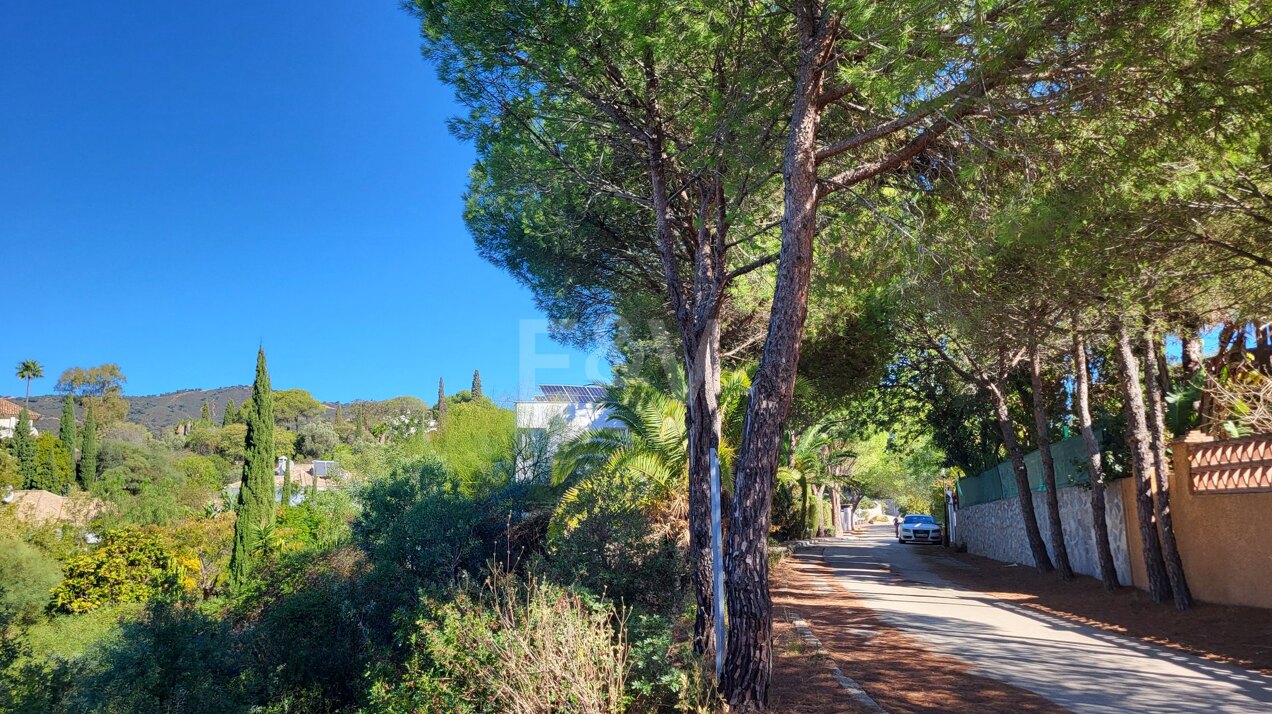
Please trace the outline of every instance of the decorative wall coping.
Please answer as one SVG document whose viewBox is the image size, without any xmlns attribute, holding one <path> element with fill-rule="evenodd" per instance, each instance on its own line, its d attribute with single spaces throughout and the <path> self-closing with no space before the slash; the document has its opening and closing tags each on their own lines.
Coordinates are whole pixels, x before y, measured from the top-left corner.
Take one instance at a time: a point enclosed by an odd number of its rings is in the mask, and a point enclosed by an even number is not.
<svg viewBox="0 0 1272 714">
<path fill-rule="evenodd" d="M 1272 434 L 1258 434 L 1229 440 L 1216 440 L 1194 430 L 1172 445 L 1177 467 L 1186 467 L 1186 473 L 1176 475 L 1187 477 L 1189 490 L 1197 495 L 1272 492 Z"/>
</svg>

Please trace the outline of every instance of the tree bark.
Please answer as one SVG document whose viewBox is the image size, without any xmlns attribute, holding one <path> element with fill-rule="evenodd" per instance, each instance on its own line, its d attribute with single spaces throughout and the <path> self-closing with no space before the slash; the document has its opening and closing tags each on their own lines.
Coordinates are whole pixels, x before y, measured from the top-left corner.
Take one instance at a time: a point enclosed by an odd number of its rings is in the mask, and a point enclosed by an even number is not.
<svg viewBox="0 0 1272 714">
<path fill-rule="evenodd" d="M 1024 456 L 1019 446 L 1011 419 L 1005 393 L 1005 376 L 997 382 L 991 383 L 988 388 L 995 408 L 995 413 L 1009 458 L 1012 464 L 1014 480 L 1018 491 L 1018 502 L 1020 506 L 1026 534 L 1034 564 L 1039 572 L 1051 572 L 1054 568 L 1040 532 L 1034 507 Z"/>
<path fill-rule="evenodd" d="M 1167 382 L 1160 374 L 1155 374 L 1154 365 L 1164 363 L 1164 352 L 1159 341 L 1150 334 L 1145 335 L 1143 342 L 1146 368 L 1145 381 L 1147 392 L 1147 419 L 1157 488 L 1154 492 L 1154 512 L 1160 531 L 1162 555 L 1175 606 L 1182 611 L 1191 608 L 1192 600 L 1174 532 L 1169 497 L 1169 475 L 1165 436 L 1165 395 L 1163 390 Z"/>
<path fill-rule="evenodd" d="M 1036 340 L 1031 338 L 1030 347 L 1031 400 L 1033 409 L 1035 436 L 1041 459 L 1051 543 L 1057 569 L 1064 580 L 1072 580 L 1074 575 L 1068 554 L 1062 524 L 1053 456 L 1051 450 L 1048 422 L 1043 395 L 1041 352 Z"/>
<path fill-rule="evenodd" d="M 820 1 L 802 1 L 794 7 L 800 46 L 788 138 L 783 160 L 784 198 L 780 253 L 766 342 L 753 384 L 735 472 L 734 511 L 728 535 L 727 600 L 730 622 L 721 691 L 735 713 L 766 709 L 772 662 L 771 600 L 768 588 L 768 545 L 773 490 L 782 428 L 792 397 L 801 342 L 805 326 L 819 194 L 816 158 L 820 113 L 818 103 L 825 65 L 833 48 L 835 22 Z"/>
<path fill-rule="evenodd" d="M 814 527 L 814 537 L 821 537 L 824 535 L 823 528 L 823 520 L 822 515 L 824 504 L 823 498 L 825 490 L 825 486 L 817 486 L 813 489 Z"/>
<path fill-rule="evenodd" d="M 836 537 L 842 534 L 843 530 L 842 525 L 842 516 L 841 512 L 842 506 L 841 496 L 837 487 L 831 487 L 831 535 Z"/>
<path fill-rule="evenodd" d="M 695 335 L 690 335 L 685 339 L 688 389 L 687 415 L 689 444 L 689 534 L 694 597 L 696 606 L 693 640 L 694 652 L 711 656 L 717 644 L 714 640 L 713 571 L 711 544 L 710 485 L 710 451 L 719 448 L 720 421 L 719 402 L 720 386 L 719 321 L 711 318 L 705 330 Z"/>
<path fill-rule="evenodd" d="M 1119 584 L 1109 536 L 1106 511 L 1106 498 L 1101 449 L 1094 432 L 1089 404 L 1090 377 L 1085 345 L 1075 325 L 1073 336 L 1073 353 L 1076 390 L 1074 408 L 1088 458 L 1089 478 L 1092 495 L 1091 502 L 1096 551 L 1101 580 L 1106 590 L 1113 591 Z"/>
<path fill-rule="evenodd" d="M 1157 603 L 1165 602 L 1172 594 L 1166 571 L 1154 516 L 1152 489 L 1153 458 L 1150 447 L 1151 441 L 1145 415 L 1145 405 L 1140 380 L 1140 370 L 1138 358 L 1134 353 L 1128 328 L 1124 322 L 1119 322 L 1116 339 L 1116 357 L 1121 373 L 1121 385 L 1128 425 L 1128 437 L 1136 483 L 1135 495 L 1138 520 L 1150 596 Z"/>
<path fill-rule="evenodd" d="M 1202 368 L 1202 362 L 1204 355 L 1204 351 L 1202 339 L 1196 331 L 1192 331 L 1183 342 L 1182 349 L 1182 367 L 1183 377 L 1186 382 L 1192 380 Z"/>
</svg>

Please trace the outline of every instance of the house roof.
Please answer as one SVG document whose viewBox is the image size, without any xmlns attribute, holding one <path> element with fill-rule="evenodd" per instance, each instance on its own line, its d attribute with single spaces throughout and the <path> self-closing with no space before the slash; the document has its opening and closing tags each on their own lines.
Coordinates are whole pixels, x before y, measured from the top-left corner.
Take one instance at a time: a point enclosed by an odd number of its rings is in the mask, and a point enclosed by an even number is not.
<svg viewBox="0 0 1272 714">
<path fill-rule="evenodd" d="M 606 398 L 606 389 L 598 386 L 554 385 L 546 384 L 540 386 L 541 396 L 537 401 L 590 404 L 600 402 Z"/>
<path fill-rule="evenodd" d="M 21 405 L 0 397 L 0 418 L 18 417 L 22 408 Z M 42 417 L 39 414 L 34 412 L 29 412 L 30 417 L 33 422 Z"/>
<path fill-rule="evenodd" d="M 13 514 L 20 521 L 31 523 L 43 523 L 53 521 L 71 522 L 83 525 L 106 509 L 105 502 L 82 495 L 66 497 L 44 490 L 14 490 L 4 498 L 4 502 L 13 505 Z"/>
</svg>

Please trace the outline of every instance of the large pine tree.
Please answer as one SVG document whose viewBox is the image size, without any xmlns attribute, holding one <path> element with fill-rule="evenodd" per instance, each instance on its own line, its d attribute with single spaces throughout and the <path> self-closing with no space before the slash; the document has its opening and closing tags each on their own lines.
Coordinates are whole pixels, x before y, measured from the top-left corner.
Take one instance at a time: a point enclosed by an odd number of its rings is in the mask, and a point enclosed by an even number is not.
<svg viewBox="0 0 1272 714">
<path fill-rule="evenodd" d="M 68 393 L 64 398 L 63 410 L 60 423 L 59 437 L 71 464 L 75 464 L 75 455 L 78 441 L 77 426 L 74 411 L 74 397 Z"/>
<path fill-rule="evenodd" d="M 265 354 L 262 347 L 258 352 L 257 366 L 251 401 L 244 405 L 247 428 L 245 443 L 245 458 L 242 481 L 237 504 L 237 516 L 230 565 L 230 580 L 232 588 L 239 588 L 247 582 L 253 565 L 252 560 L 256 544 L 262 532 L 272 524 L 274 517 L 274 415 L 272 395 Z"/>
<path fill-rule="evenodd" d="M 96 479 L 98 447 L 97 432 L 95 414 L 92 401 L 88 400 L 86 404 L 80 458 L 78 467 L 79 479 L 82 486 L 88 488 Z"/>
<path fill-rule="evenodd" d="M 24 407 L 20 411 L 13 438 L 15 455 L 19 462 L 19 468 L 24 488 L 31 488 L 38 478 L 38 466 L 36 456 L 36 447 L 34 438 L 31 433 L 31 423 L 29 411 Z"/>
<path fill-rule="evenodd" d="M 480 400 L 483 396 L 481 380 L 479 370 L 475 370 L 472 381 L 471 393 L 474 400 Z"/>
</svg>

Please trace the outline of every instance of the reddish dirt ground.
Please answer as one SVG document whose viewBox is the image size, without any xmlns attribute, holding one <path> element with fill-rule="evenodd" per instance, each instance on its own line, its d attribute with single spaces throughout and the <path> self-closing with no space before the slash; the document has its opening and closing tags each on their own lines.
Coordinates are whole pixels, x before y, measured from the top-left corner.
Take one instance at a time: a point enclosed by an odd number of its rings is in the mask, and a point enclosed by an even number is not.
<svg viewBox="0 0 1272 714">
<path fill-rule="evenodd" d="M 928 555 L 934 570 L 947 580 L 1050 615 L 1132 637 L 1161 646 L 1272 675 L 1272 610 L 1199 603 L 1190 611 L 1178 612 L 1169 604 L 1154 604 L 1146 592 L 1133 588 L 1123 588 L 1111 593 L 1105 591 L 1099 581 L 1085 576 L 1066 583 L 1054 574 L 1041 574 L 1029 567 L 1013 566 L 978 556 L 933 548 Z"/>
<path fill-rule="evenodd" d="M 895 714 L 927 712 L 1052 714 L 1068 711 L 1036 695 L 992 679 L 972 674 L 962 661 L 928 651 L 924 644 L 883 623 L 873 612 L 832 581 L 828 572 L 819 562 L 788 560 L 775 569 L 772 577 L 775 627 L 775 652 L 771 702 L 775 710 L 787 714 L 853 713 L 867 711 L 853 700 L 829 673 L 835 665 L 870 694 L 884 709 Z M 820 655 L 802 641 L 789 621 L 802 616 L 827 652 Z"/>
</svg>

